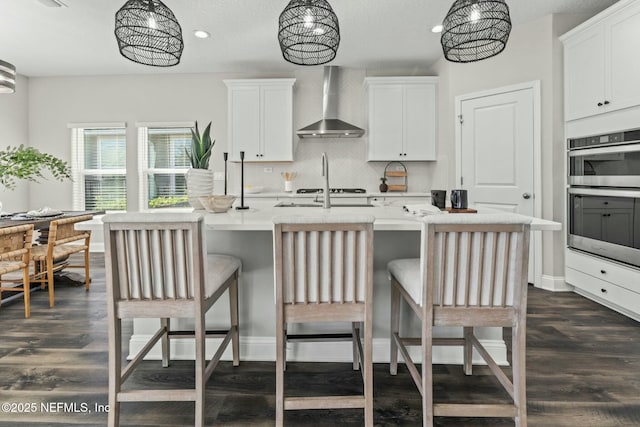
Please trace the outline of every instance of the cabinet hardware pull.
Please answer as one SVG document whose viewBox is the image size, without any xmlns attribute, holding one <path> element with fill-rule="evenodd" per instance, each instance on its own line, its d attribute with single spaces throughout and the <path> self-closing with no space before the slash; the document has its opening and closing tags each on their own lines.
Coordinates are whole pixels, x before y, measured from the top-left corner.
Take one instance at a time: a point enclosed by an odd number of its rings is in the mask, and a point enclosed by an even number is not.
<svg viewBox="0 0 640 427">
<path fill-rule="evenodd" d="M 607 100 L 605 100 L 604 103 L 604 105 L 607 105 L 611 103 Z"/>
<path fill-rule="evenodd" d="M 598 106 L 600 107 L 604 105 L 602 102 L 598 102 L 597 105 Z"/>
<path fill-rule="evenodd" d="M 606 274 L 606 271 L 604 270 L 600 270 L 601 274 Z"/>
<path fill-rule="evenodd" d="M 601 292 L 606 294 L 607 292 L 607 290 L 603 288 L 601 288 Z"/>
</svg>

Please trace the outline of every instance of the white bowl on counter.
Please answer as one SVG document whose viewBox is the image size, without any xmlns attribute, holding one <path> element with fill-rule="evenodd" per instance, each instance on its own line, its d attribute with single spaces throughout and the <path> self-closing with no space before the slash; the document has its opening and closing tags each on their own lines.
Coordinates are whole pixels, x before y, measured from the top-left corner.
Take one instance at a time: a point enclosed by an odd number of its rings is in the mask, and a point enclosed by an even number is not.
<svg viewBox="0 0 640 427">
<path fill-rule="evenodd" d="M 202 196 L 198 198 L 207 212 L 216 213 L 223 213 L 228 211 L 231 207 L 233 203 L 236 199 L 236 196 L 230 195 L 212 195 L 208 196 Z"/>
</svg>

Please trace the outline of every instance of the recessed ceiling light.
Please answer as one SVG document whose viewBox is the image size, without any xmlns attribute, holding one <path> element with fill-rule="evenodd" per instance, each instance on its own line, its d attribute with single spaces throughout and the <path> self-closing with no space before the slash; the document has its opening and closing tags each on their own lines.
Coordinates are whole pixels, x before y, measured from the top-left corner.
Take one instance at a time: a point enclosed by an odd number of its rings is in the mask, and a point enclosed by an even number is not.
<svg viewBox="0 0 640 427">
<path fill-rule="evenodd" d="M 210 37 L 210 33 L 206 32 L 208 31 L 200 30 L 194 30 L 194 32 L 193 32 L 195 37 L 203 39 Z"/>
<path fill-rule="evenodd" d="M 436 25 L 430 30 L 434 33 L 441 33 L 443 31 L 443 27 L 440 23 L 439 25 Z"/>
</svg>

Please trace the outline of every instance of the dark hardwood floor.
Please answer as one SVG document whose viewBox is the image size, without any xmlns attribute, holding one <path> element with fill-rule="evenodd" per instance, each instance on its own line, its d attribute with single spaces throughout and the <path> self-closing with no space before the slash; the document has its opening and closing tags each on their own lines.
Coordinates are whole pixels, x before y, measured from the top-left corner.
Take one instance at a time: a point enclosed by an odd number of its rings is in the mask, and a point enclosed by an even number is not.
<svg viewBox="0 0 640 427">
<path fill-rule="evenodd" d="M 94 255 L 92 265 L 92 291 L 62 283 L 56 287 L 56 307 L 49 310 L 46 292 L 32 293 L 32 318 L 24 320 L 22 301 L 0 306 L 0 404 L 0 426 L 101 426 L 106 424 L 106 415 L 99 405 L 107 405 L 107 330 L 103 260 L 100 255 Z M 572 293 L 551 293 L 530 287 L 528 314 L 527 389 L 529 426 L 572 427 L 640 426 L 640 324 Z M 223 361 L 207 384 L 207 424 L 225 426 L 271 426 L 274 422 L 274 363 L 244 362 L 236 368 Z M 378 426 L 421 426 L 420 398 L 404 366 L 397 377 L 389 376 L 387 364 L 376 364 L 375 369 L 375 421 Z M 489 402 L 506 401 L 507 397 L 485 367 L 477 367 L 473 377 L 465 377 L 460 366 L 435 365 L 435 399 L 439 402 L 452 402 L 470 397 L 480 397 Z M 287 374 L 288 391 L 306 393 L 314 388 L 339 387 L 341 393 L 360 388 L 359 373 L 352 371 L 350 364 L 323 364 L 289 363 Z M 193 424 L 193 405 L 188 403 L 153 403 L 149 404 L 123 404 L 122 424 L 129 426 L 185 426 Z M 159 362 L 149 361 L 130 380 L 138 385 L 164 383 L 170 388 L 193 383 L 192 362 L 176 360 L 169 369 L 160 369 Z M 287 412 L 286 423 L 291 426 L 362 426 L 361 410 Z M 437 418 L 437 426 L 514 426 L 511 420 Z"/>
</svg>

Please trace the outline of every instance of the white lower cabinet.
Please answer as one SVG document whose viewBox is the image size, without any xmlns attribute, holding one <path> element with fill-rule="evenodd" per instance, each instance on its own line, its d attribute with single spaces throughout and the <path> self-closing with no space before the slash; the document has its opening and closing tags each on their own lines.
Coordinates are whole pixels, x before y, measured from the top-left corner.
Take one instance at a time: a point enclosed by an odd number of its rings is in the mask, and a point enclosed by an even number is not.
<svg viewBox="0 0 640 427">
<path fill-rule="evenodd" d="M 565 278 L 566 282 L 575 287 L 576 292 L 624 314 L 640 322 L 640 269 L 630 267 L 569 249 L 567 249 L 565 256 L 566 261 Z"/>
</svg>

